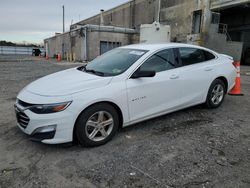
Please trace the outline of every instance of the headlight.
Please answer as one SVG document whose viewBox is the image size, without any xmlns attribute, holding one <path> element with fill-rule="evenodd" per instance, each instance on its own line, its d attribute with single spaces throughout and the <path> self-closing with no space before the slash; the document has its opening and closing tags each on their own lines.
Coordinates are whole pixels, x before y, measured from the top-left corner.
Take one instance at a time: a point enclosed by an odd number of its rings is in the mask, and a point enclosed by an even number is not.
<svg viewBox="0 0 250 188">
<path fill-rule="evenodd" d="M 52 104 L 40 105 L 35 105 L 28 108 L 30 110 L 35 113 L 40 114 L 46 114 L 59 112 L 64 110 L 72 103 L 70 102 L 65 102 L 63 103 Z"/>
</svg>

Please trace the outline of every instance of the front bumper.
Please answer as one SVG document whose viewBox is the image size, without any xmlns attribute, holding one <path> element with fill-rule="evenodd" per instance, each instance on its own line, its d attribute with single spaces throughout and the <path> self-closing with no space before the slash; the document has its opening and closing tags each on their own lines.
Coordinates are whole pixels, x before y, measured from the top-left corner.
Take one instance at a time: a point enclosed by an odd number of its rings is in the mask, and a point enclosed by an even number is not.
<svg viewBox="0 0 250 188">
<path fill-rule="evenodd" d="M 57 124 L 48 126 L 40 127 L 34 130 L 30 137 L 31 140 L 36 141 L 40 141 L 52 139 L 54 138 L 56 131 L 56 129 L 57 125 L 55 125 Z"/>
<path fill-rule="evenodd" d="M 66 110 L 60 112 L 49 114 L 36 114 L 31 111 L 28 109 L 21 109 L 23 108 L 17 105 L 15 108 L 17 116 L 17 124 L 20 129 L 26 134 L 30 136 L 31 140 L 37 141 L 41 141 L 42 143 L 51 144 L 57 144 L 70 142 L 74 139 L 73 138 L 74 117 L 71 111 L 66 109 Z M 27 117 L 24 120 L 28 119 L 28 123 L 26 120 L 25 124 L 21 121 L 18 118 L 19 113 L 23 113 L 21 115 Z"/>
</svg>

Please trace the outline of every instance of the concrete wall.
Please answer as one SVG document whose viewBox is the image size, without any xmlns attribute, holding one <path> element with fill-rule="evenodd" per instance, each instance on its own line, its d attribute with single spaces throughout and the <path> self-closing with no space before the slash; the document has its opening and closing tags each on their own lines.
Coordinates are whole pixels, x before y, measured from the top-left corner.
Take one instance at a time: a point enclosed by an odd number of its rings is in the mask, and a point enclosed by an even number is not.
<svg viewBox="0 0 250 188">
<path fill-rule="evenodd" d="M 47 46 L 46 43 L 48 44 L 48 55 L 49 57 L 53 57 L 59 53 L 63 55 L 65 59 L 66 57 L 66 53 L 71 54 L 75 54 L 75 60 L 78 61 L 82 61 L 86 60 L 85 51 L 85 42 L 84 44 L 85 37 L 81 35 L 80 34 L 80 29 L 75 31 L 62 34 L 56 36 L 45 40 L 45 47 Z M 91 60 L 100 55 L 100 41 L 116 42 L 120 42 L 122 46 L 123 45 L 126 45 L 136 43 L 140 42 L 139 41 L 139 35 L 137 34 L 126 34 L 122 33 L 104 32 L 94 31 L 88 30 L 87 33 L 87 60 Z M 64 54 L 63 51 L 63 43 L 64 45 Z"/>
<path fill-rule="evenodd" d="M 77 31 L 70 32 L 69 38 L 70 42 L 70 44 L 69 48 L 66 52 L 66 53 L 71 53 L 73 57 L 74 54 L 74 58 L 77 60 L 81 60 L 82 58 L 82 49 L 84 37 L 80 35 L 80 30 L 75 30 Z"/>
<path fill-rule="evenodd" d="M 228 44 L 225 38 L 225 35 L 218 34 L 217 30 L 212 31 L 211 22 L 211 13 L 210 8 L 212 9 L 228 7 L 248 2 L 250 2 L 250 0 L 172 0 L 162 0 L 161 4 L 160 21 L 162 24 L 171 25 L 171 41 L 186 42 L 189 40 L 195 44 L 212 48 L 222 53 L 222 49 L 218 49 L 218 45 L 225 47 L 220 44 L 228 45 L 227 54 L 233 53 L 237 54 L 237 50 L 233 52 L 234 48 L 241 48 L 241 43 L 232 43 Z M 141 24 L 148 24 L 154 22 L 156 17 L 158 0 L 132 0 L 124 4 L 103 12 L 104 20 L 104 25 L 109 25 L 122 27 L 139 29 Z M 94 32 L 90 32 L 88 40 L 88 58 L 92 59 L 100 54 L 100 41 L 122 42 L 122 45 L 138 42 L 138 36 L 118 33 Z M 84 49 L 83 48 L 84 38 L 77 35 L 75 37 L 76 42 L 75 46 L 71 46 L 72 40 L 72 36 L 68 37 L 70 39 L 62 39 L 72 47 L 71 52 L 77 54 L 77 59 L 83 59 L 82 54 Z M 193 35 L 192 32 L 193 12 L 197 10 L 202 10 L 201 27 L 201 33 Z M 56 45 L 50 45 L 51 54 L 60 52 L 60 46 L 62 46 L 62 40 L 60 37 L 50 38 L 50 42 Z M 94 16 L 75 24 L 83 25 L 90 24 L 100 25 L 100 13 Z M 68 49 L 67 44 L 64 49 Z M 234 55 L 237 59 L 239 55 Z"/>
<path fill-rule="evenodd" d="M 48 54 L 46 54 L 50 57 L 53 57 L 59 53 L 63 55 L 65 55 L 65 51 L 66 52 L 70 51 L 71 42 L 70 39 L 70 35 L 67 31 L 67 33 L 62 34 L 54 36 L 54 37 L 47 39 L 45 39 L 45 48 L 46 46 L 46 42 L 48 45 Z M 63 48 L 63 43 L 64 45 L 64 51 Z"/>
<path fill-rule="evenodd" d="M 162 9 L 174 6 L 181 4 L 185 2 L 185 0 L 161 0 L 161 8 L 164 8 Z"/>
<path fill-rule="evenodd" d="M 139 29 L 139 28 L 141 24 L 150 23 L 154 22 L 155 17 L 156 5 L 155 7 L 156 0 L 132 0 L 127 3 L 106 11 L 103 13 L 104 19 L 104 25 L 109 25 L 128 28 L 135 28 Z M 82 21 L 81 21 L 75 24 L 82 24 L 80 25 L 90 24 L 99 25 L 100 23 L 100 14 L 99 14 Z"/>
<path fill-rule="evenodd" d="M 139 29 L 141 24 L 145 24 L 152 23 L 155 21 L 156 13 L 156 6 L 157 1 L 153 0 L 147 0 L 143 1 L 138 1 L 135 6 L 134 16 L 135 22 L 134 24 L 136 29 Z"/>
<path fill-rule="evenodd" d="M 211 24 L 210 27 L 209 33 L 207 37 L 207 40 L 205 46 L 219 53 L 221 53 L 229 55 L 233 57 L 235 61 L 236 60 L 240 60 L 241 59 L 243 44 L 242 42 L 231 41 L 227 41 L 227 37 L 225 34 L 219 33 L 218 32 L 218 25 L 216 24 Z"/>
<path fill-rule="evenodd" d="M 191 34 L 192 28 L 193 11 L 199 10 L 203 10 L 202 25 L 203 33 L 208 31 L 208 24 L 210 16 L 208 11 L 210 7 L 210 0 L 161 0 L 161 5 L 160 22 L 167 25 L 171 25 L 171 32 L 172 36 L 171 38 L 173 41 L 186 42 L 187 35 Z M 135 28 L 139 30 L 140 24 L 149 24 L 154 22 L 156 17 L 157 9 L 157 0 L 133 0 L 112 9 L 108 10 L 103 13 L 104 17 L 104 25 L 110 25 L 129 28 Z M 100 24 L 100 13 L 94 16 L 80 22 L 76 23 L 77 24 L 85 25 L 86 24 Z"/>
<path fill-rule="evenodd" d="M 88 32 L 88 60 L 91 60 L 100 55 L 100 41 L 118 42 L 122 42 L 121 43 L 122 46 L 134 43 L 138 43 L 139 41 L 139 35 L 133 34 L 116 33 L 106 32 L 100 32 L 95 31 L 91 32 Z"/>
<path fill-rule="evenodd" d="M 186 42 L 186 36 L 190 34 L 191 34 L 192 26 L 192 17 L 193 11 L 198 10 L 199 8 L 199 4 L 198 6 L 197 0 L 191 0 L 187 1 L 183 0 L 179 0 L 175 2 L 165 0 L 162 1 L 163 5 L 161 6 L 166 7 L 161 10 L 161 15 L 160 19 L 161 23 L 172 26 L 171 27 L 171 38 L 173 41 Z"/>
<path fill-rule="evenodd" d="M 160 21 L 164 24 L 171 25 L 171 33 L 172 35 L 171 40 L 174 41 L 186 42 L 187 35 L 191 34 L 192 26 L 192 19 L 193 11 L 198 10 L 204 8 L 202 2 L 208 0 L 162 0 L 161 7 Z M 141 24 L 146 24 L 153 23 L 156 17 L 158 0 L 132 0 L 127 3 L 106 11 L 103 13 L 104 17 L 104 25 L 110 25 L 129 28 L 135 28 L 139 30 Z M 138 42 L 139 40 L 134 39 L 130 39 L 129 35 L 125 35 L 125 39 L 122 35 L 125 34 L 117 34 L 109 35 L 102 32 L 91 33 L 87 43 L 91 46 L 88 51 L 90 60 L 97 55 L 99 55 L 100 49 L 98 49 L 100 46 L 99 42 L 102 40 L 111 41 L 118 40 L 122 42 L 122 45 Z M 90 24 L 100 25 L 100 14 L 94 16 L 82 21 L 77 23 L 81 25 Z M 78 54 L 82 54 L 82 47 L 83 39 L 76 37 L 77 44 L 72 49 L 77 55 L 77 59 L 83 59 Z M 57 46 L 62 44 L 59 39 L 56 39 Z M 53 50 L 58 52 L 58 49 Z M 68 42 L 71 44 L 71 41 Z"/>
<path fill-rule="evenodd" d="M 55 37 L 51 38 L 44 40 L 45 51 L 47 56 L 50 57 L 52 57 L 52 55 L 55 51 Z"/>
</svg>

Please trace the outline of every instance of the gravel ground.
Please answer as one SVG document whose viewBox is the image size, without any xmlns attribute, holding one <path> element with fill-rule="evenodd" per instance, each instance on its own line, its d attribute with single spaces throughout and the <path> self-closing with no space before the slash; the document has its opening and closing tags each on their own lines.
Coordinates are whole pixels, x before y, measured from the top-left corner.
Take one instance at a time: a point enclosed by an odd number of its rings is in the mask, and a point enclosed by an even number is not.
<svg viewBox="0 0 250 188">
<path fill-rule="evenodd" d="M 216 187 L 221 188 L 250 187 L 250 83 L 250 67 L 242 67 L 242 90 L 245 95 L 243 97 L 227 96 L 222 106 L 214 110 L 209 110 L 200 105 L 134 125 L 120 130 L 113 140 L 105 145 L 94 148 L 84 148 L 77 145 L 70 146 L 66 145 L 46 145 L 30 141 L 17 127 L 13 107 L 17 93 L 27 84 L 36 79 L 48 74 L 75 66 L 77 64 L 48 62 L 38 58 L 23 59 L 16 61 L 4 61 L 0 61 L 0 101 L 2 106 L 0 110 L 0 187 L 104 187 L 203 187 Z"/>
</svg>

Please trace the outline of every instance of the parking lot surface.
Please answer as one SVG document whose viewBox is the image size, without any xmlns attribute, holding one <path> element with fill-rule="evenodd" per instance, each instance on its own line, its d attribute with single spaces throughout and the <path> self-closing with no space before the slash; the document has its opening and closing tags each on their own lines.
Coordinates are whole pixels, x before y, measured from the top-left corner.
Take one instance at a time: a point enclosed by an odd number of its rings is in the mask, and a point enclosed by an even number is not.
<svg viewBox="0 0 250 188">
<path fill-rule="evenodd" d="M 32 81 L 51 73 L 80 65 L 71 63 L 58 63 L 37 58 L 19 58 L 19 59 L 4 57 L 0 61 L 0 187 L 111 187 L 216 187 L 221 188 L 250 187 L 250 67 L 241 67 L 242 89 L 244 96 L 226 96 L 224 103 L 220 108 L 212 110 L 207 109 L 200 105 L 137 124 L 120 130 L 113 140 L 103 146 L 92 148 L 84 148 L 76 144 L 72 145 L 46 145 L 30 141 L 17 127 L 13 107 L 18 92 L 26 85 Z"/>
</svg>

